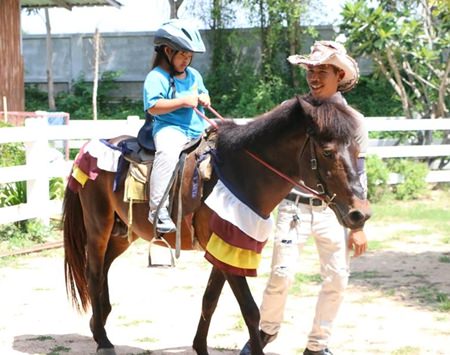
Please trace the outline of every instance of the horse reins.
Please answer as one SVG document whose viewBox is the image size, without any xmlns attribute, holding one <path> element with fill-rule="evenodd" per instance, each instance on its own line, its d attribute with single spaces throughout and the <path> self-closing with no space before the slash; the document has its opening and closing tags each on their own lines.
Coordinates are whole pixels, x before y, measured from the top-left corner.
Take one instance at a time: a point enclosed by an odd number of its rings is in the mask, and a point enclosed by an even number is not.
<svg viewBox="0 0 450 355">
<path fill-rule="evenodd" d="M 328 205 L 332 203 L 336 195 L 335 194 L 331 197 L 327 194 L 321 181 L 320 176 L 318 177 L 319 181 L 318 187 L 320 187 L 322 191 L 318 191 L 308 186 L 302 181 L 297 182 L 288 176 L 272 166 L 268 163 L 253 153 L 247 150 L 245 150 L 246 153 L 261 164 L 285 180 L 297 187 L 301 189 L 305 190 L 324 202 Z M 306 139 L 302 148 L 300 157 L 302 156 L 305 149 L 308 141 L 310 141 L 311 147 L 311 169 L 317 171 L 317 160 L 315 155 L 315 151 L 312 138 L 308 134 Z M 194 111 L 209 123 L 215 128 L 217 129 L 218 125 L 210 119 L 203 113 L 194 106 Z M 206 107 L 218 118 L 223 121 L 225 120 L 217 111 L 210 106 Z"/>
</svg>

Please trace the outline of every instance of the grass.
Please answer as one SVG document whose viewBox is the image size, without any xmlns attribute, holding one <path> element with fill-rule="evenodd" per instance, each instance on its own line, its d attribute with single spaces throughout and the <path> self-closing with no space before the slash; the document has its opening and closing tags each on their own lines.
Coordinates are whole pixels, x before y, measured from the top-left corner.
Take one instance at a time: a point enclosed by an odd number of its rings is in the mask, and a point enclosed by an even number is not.
<svg viewBox="0 0 450 355">
<path fill-rule="evenodd" d="M 388 241 L 373 240 L 369 240 L 368 243 L 368 249 L 371 251 L 384 250 L 389 249 L 389 245 L 390 246 Z"/>
<path fill-rule="evenodd" d="M 363 304 L 368 304 L 373 303 L 373 302 L 378 300 L 379 298 L 379 296 L 374 294 L 364 293 L 359 299 L 355 300 L 356 303 Z"/>
<path fill-rule="evenodd" d="M 125 327 L 132 327 L 144 324 L 149 324 L 153 322 L 150 320 L 132 320 L 127 322 L 122 322 L 121 325 Z"/>
<path fill-rule="evenodd" d="M 149 337 L 143 337 L 145 338 L 141 338 L 135 339 L 139 342 L 148 343 L 154 343 L 158 342 L 158 339 L 157 338 Z"/>
<path fill-rule="evenodd" d="M 379 273 L 376 271 L 363 271 L 361 272 L 351 272 L 350 278 L 353 279 L 370 279 L 377 278 L 381 277 Z"/>
<path fill-rule="evenodd" d="M 299 295 L 302 293 L 304 285 L 318 284 L 322 282 L 322 278 L 320 274 L 309 274 L 297 273 L 295 276 L 293 283 L 290 289 L 289 293 L 295 295 Z"/>
<path fill-rule="evenodd" d="M 53 337 L 49 336 L 37 336 L 39 337 L 29 338 L 26 340 L 30 341 L 40 341 L 55 340 Z"/>
<path fill-rule="evenodd" d="M 370 222 L 386 224 L 393 223 L 412 223 L 420 225 L 420 228 L 428 233 L 434 233 L 446 236 L 449 229 L 450 231 L 450 210 L 449 205 L 450 195 L 450 191 L 441 191 L 438 198 L 432 200 L 425 198 L 418 200 L 406 201 L 386 200 L 372 205 L 373 212 L 373 216 Z"/>
<path fill-rule="evenodd" d="M 0 267 L 11 267 L 16 268 L 21 266 L 22 264 L 23 266 L 23 261 L 20 257 L 14 256 L 6 256 L 8 257 L 4 257 L 0 258 Z"/>
<path fill-rule="evenodd" d="M 72 350 L 71 349 L 63 346 L 55 346 L 55 347 L 50 349 L 50 352 L 46 355 L 58 355 L 62 353 L 67 353 Z"/>
<path fill-rule="evenodd" d="M 232 327 L 233 330 L 242 330 L 246 329 L 245 321 L 244 320 L 241 315 L 237 315 L 236 318 L 237 318 L 236 321 Z"/>
<path fill-rule="evenodd" d="M 417 288 L 418 297 L 422 302 L 435 308 L 442 312 L 450 312 L 450 300 L 449 295 L 438 290 L 436 288 L 424 286 Z"/>
<path fill-rule="evenodd" d="M 439 257 L 439 262 L 446 263 L 450 263 L 450 256 L 444 255 Z"/>
</svg>

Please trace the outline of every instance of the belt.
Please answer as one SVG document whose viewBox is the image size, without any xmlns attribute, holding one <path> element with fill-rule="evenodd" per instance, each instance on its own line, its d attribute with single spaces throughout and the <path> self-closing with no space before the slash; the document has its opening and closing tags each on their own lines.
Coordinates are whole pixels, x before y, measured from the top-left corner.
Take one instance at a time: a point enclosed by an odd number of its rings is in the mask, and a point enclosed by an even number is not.
<svg viewBox="0 0 450 355">
<path fill-rule="evenodd" d="M 313 206 L 322 206 L 324 202 L 320 199 L 311 197 L 305 197 L 294 193 L 290 193 L 284 198 L 293 202 L 295 202 L 305 204 Z"/>
</svg>

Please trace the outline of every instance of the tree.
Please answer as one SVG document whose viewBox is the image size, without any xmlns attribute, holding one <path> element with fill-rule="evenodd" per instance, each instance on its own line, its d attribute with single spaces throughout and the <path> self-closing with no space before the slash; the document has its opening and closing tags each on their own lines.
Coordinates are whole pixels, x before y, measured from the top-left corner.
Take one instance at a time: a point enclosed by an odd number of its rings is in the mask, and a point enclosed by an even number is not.
<svg viewBox="0 0 450 355">
<path fill-rule="evenodd" d="M 102 52 L 101 46 L 101 42 L 100 33 L 98 27 L 96 27 L 94 35 L 92 42 L 94 55 L 94 63 L 93 67 L 94 71 L 93 79 L 92 102 L 93 120 L 97 120 L 98 116 L 97 102 L 98 90 L 99 72 L 100 62 L 101 50 Z"/>
<path fill-rule="evenodd" d="M 51 28 L 49 12 L 48 8 L 45 8 L 45 12 L 46 34 L 46 41 L 47 49 L 46 47 L 47 55 L 47 73 L 48 95 L 48 105 L 50 110 L 53 111 L 56 109 L 54 92 L 53 69 L 52 63 L 53 51 L 51 33 Z"/>
<path fill-rule="evenodd" d="M 401 100 L 404 114 L 408 119 L 417 116 L 421 118 L 434 118 L 445 117 L 448 113 L 448 103 L 450 60 L 448 53 L 450 42 L 450 15 L 447 2 L 443 0 L 380 0 L 375 4 L 371 5 L 363 0 L 358 0 L 353 3 L 348 3 L 344 6 L 341 30 L 347 37 L 347 45 L 355 55 L 366 55 L 372 58 L 380 71 L 388 80 Z"/>
<path fill-rule="evenodd" d="M 170 9 L 170 19 L 174 19 L 178 18 L 178 17 L 177 13 L 179 8 L 182 4 L 184 0 L 167 0 L 169 1 Z"/>
<path fill-rule="evenodd" d="M 278 72 L 284 68 L 286 64 L 284 60 L 288 55 L 298 53 L 300 49 L 300 45 L 299 40 L 301 36 L 300 17 L 304 11 L 308 1 L 304 0 L 247 0 L 247 6 L 252 8 L 257 17 L 258 26 L 260 30 L 260 37 L 262 61 L 262 72 L 264 79 L 270 77 L 274 72 Z M 293 81 L 295 87 L 298 87 L 298 80 L 296 80 L 294 67 L 291 67 L 291 73 Z M 284 58 L 279 57 L 284 56 Z"/>
</svg>

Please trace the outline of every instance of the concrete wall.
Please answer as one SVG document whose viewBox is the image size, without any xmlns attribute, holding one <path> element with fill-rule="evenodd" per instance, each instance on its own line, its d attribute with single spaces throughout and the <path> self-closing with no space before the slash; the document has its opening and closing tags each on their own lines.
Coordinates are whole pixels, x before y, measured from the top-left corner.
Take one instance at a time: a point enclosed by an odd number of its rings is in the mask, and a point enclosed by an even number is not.
<svg viewBox="0 0 450 355">
<path fill-rule="evenodd" d="M 112 95 L 119 97 L 125 96 L 132 99 L 141 99 L 143 82 L 150 68 L 154 52 L 153 45 L 153 32 L 130 32 L 126 33 L 101 33 L 102 42 L 101 71 L 117 71 L 122 73 L 117 80 L 120 84 L 120 89 Z M 92 40 L 93 34 L 52 35 L 53 55 L 53 72 L 56 91 L 68 90 L 73 82 L 83 75 L 87 81 L 91 81 L 93 77 L 93 51 Z M 25 84 L 37 84 L 46 91 L 46 44 L 45 35 L 23 35 L 23 51 L 25 67 Z M 194 55 L 193 66 L 205 74 L 209 70 L 211 48 L 209 39 L 211 31 L 201 31 L 207 50 L 205 54 Z M 331 39 L 336 36 L 331 26 L 317 27 L 321 39 Z M 259 63 L 259 51 L 257 45 L 255 50 L 251 48 L 243 54 L 255 56 L 255 63 Z M 370 72 L 371 63 L 363 60 L 359 60 L 362 73 Z M 243 36 L 250 39 L 254 37 L 256 43 L 255 31 L 248 29 L 242 29 Z M 312 42 L 311 38 L 305 38 L 305 48 L 309 47 Z"/>
</svg>

